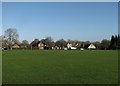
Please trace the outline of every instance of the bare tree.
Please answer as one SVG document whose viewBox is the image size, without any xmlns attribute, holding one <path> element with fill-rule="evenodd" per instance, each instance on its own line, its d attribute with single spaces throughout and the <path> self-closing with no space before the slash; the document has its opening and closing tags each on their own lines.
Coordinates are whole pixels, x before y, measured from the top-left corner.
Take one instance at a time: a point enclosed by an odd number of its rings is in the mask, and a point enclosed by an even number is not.
<svg viewBox="0 0 120 86">
<path fill-rule="evenodd" d="M 56 45 L 62 49 L 64 49 L 64 46 L 65 48 L 67 44 L 65 40 L 63 39 L 58 39 L 60 40 L 56 41 Z"/>
<path fill-rule="evenodd" d="M 45 38 L 43 42 L 46 46 L 45 45 L 45 49 L 52 49 L 53 45 L 54 47 L 54 42 L 52 38 L 52 37 L 49 36 Z"/>
<path fill-rule="evenodd" d="M 13 50 L 12 49 L 12 44 L 14 44 L 14 43 L 18 38 L 19 36 L 16 29 L 12 28 L 10 28 L 6 30 L 5 33 L 5 38 L 8 42 L 9 49 Z"/>
</svg>

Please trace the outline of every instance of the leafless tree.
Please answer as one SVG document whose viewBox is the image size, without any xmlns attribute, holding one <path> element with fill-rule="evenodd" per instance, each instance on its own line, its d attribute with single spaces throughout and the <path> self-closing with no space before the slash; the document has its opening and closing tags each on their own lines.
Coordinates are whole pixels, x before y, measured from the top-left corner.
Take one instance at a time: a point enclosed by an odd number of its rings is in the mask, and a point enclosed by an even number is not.
<svg viewBox="0 0 120 86">
<path fill-rule="evenodd" d="M 12 50 L 12 44 L 14 44 L 14 43 L 18 38 L 19 36 L 16 29 L 12 28 L 8 28 L 5 32 L 5 38 L 8 42 L 9 49 Z"/>
</svg>

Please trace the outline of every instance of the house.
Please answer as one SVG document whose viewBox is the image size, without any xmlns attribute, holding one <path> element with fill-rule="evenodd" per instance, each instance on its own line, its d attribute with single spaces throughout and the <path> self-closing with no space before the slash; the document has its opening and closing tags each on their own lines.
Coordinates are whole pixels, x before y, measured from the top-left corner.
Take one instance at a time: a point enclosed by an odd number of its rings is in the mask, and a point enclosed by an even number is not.
<svg viewBox="0 0 120 86">
<path fill-rule="evenodd" d="M 57 45 L 51 48 L 54 50 L 59 50 L 60 49 Z"/>
<path fill-rule="evenodd" d="M 89 49 L 96 49 L 95 45 L 94 45 L 91 43 L 88 48 Z"/>
<path fill-rule="evenodd" d="M 74 45 L 73 47 L 71 43 L 68 43 L 67 46 L 67 48 L 73 50 L 77 49 Z"/>
<path fill-rule="evenodd" d="M 72 45 L 73 44 L 68 43 L 67 46 L 68 49 L 71 49 Z"/>
<path fill-rule="evenodd" d="M 43 50 L 44 49 L 44 45 L 41 41 L 38 45 L 39 50 Z"/>
<path fill-rule="evenodd" d="M 74 47 L 71 47 L 71 50 L 76 50 L 78 48 Z"/>
<path fill-rule="evenodd" d="M 13 43 L 12 48 L 17 49 L 21 48 L 20 47 L 18 44 L 14 44 Z"/>
</svg>

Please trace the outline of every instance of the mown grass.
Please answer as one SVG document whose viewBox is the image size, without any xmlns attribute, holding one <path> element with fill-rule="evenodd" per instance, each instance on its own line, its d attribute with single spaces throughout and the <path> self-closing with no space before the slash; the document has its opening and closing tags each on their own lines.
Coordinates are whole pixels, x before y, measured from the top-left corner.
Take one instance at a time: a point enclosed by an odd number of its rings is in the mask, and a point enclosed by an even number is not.
<svg viewBox="0 0 120 86">
<path fill-rule="evenodd" d="M 15 50 L 11 51 L 3 51 L 3 61 L 2 59 L 3 65 L 3 84 L 114 84 L 118 83 L 118 52 L 116 51 L 107 51 L 97 50 L 93 50 L 87 51 L 89 50 L 81 51 L 51 51 L 47 50 L 43 51 L 35 50 Z"/>
</svg>

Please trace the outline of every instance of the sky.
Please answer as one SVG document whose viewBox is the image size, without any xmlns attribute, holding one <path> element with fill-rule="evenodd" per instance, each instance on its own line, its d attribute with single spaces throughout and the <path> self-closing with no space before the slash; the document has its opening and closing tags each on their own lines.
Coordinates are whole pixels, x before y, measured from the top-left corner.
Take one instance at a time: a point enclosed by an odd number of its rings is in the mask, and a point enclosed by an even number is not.
<svg viewBox="0 0 120 86">
<path fill-rule="evenodd" d="M 51 36 L 55 41 L 59 39 L 64 38 L 65 40 L 72 39 L 70 40 L 89 41 L 100 41 L 103 39 L 110 39 L 112 35 L 114 35 L 118 34 L 118 3 L 116 2 L 69 2 L 3 2 L 2 5 L 2 32 L 4 35 L 4 31 L 9 28 L 16 28 L 19 34 L 19 40 L 21 41 L 25 39 L 29 41 L 30 42 L 34 40 L 35 38 L 42 39 L 48 37 L 46 36 Z"/>
<path fill-rule="evenodd" d="M 2 2 L 119 2 L 119 0 L 2 0 Z"/>
</svg>

